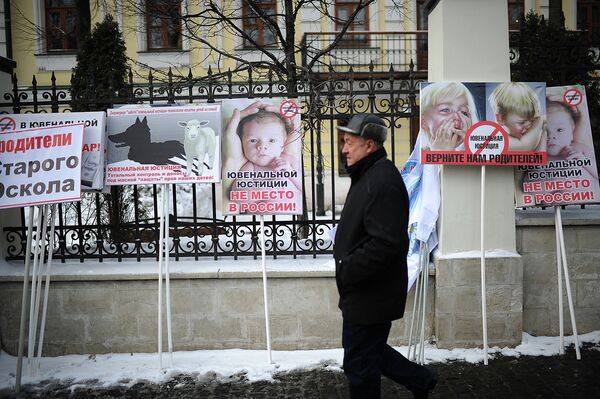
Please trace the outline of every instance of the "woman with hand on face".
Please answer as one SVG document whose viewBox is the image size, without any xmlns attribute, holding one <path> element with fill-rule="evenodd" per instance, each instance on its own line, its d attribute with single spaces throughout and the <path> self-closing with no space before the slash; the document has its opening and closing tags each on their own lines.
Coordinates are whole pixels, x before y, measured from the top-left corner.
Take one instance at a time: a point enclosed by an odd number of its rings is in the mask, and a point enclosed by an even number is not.
<svg viewBox="0 0 600 399">
<path fill-rule="evenodd" d="M 478 122 L 477 111 L 473 97 L 468 88 L 459 82 L 436 82 L 428 85 L 421 90 L 420 100 L 421 114 L 421 149 L 444 151 L 453 151 L 462 145 L 467 131 L 472 125 Z"/>
</svg>

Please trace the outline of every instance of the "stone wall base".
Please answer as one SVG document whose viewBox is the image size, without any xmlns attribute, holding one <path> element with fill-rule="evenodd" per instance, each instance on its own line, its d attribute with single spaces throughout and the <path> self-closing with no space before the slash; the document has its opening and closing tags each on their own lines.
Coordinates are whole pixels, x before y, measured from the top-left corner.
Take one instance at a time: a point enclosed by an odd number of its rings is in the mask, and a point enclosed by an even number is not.
<svg viewBox="0 0 600 399">
<path fill-rule="evenodd" d="M 139 280 L 83 281 L 54 281 L 51 286 L 43 354 L 50 356 L 83 353 L 138 352 L 157 352 L 157 280 Z M 175 351 L 207 349 L 266 349 L 262 280 L 256 272 L 245 278 L 238 273 L 238 277 L 216 278 L 171 278 L 173 344 Z M 337 306 L 338 296 L 332 271 L 329 276 L 313 277 L 292 276 L 269 279 L 269 303 L 272 346 L 274 350 L 288 350 L 334 348 L 341 348 L 341 313 Z M 17 353 L 22 287 L 22 282 L 0 282 L 0 334 L 2 349 L 13 355 Z M 411 290 L 404 319 L 394 322 L 389 342 L 393 345 L 404 345 L 408 342 L 409 328 L 412 312 L 413 296 Z M 432 336 L 434 284 L 430 277 L 430 294 L 426 336 Z M 163 329 L 164 337 L 163 351 L 167 350 L 165 323 Z M 163 310 L 163 321 L 167 313 Z"/>
<path fill-rule="evenodd" d="M 442 257 L 435 259 L 436 271 L 436 293 L 435 328 L 438 348 L 483 347 L 483 330 L 481 296 L 481 263 L 479 257 L 461 257 L 454 255 L 446 258 Z M 514 254 L 514 256 L 496 257 L 488 255 L 486 259 L 487 334 L 489 347 L 515 346 L 521 343 L 523 320 L 523 264 L 521 256 Z"/>
</svg>

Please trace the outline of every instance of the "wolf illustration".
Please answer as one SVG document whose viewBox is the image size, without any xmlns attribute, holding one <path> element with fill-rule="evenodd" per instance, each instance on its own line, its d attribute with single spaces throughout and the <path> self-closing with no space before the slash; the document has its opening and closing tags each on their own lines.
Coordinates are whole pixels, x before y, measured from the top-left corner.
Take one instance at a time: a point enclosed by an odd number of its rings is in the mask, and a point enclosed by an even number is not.
<svg viewBox="0 0 600 399">
<path fill-rule="evenodd" d="M 172 140 L 161 142 L 152 142 L 150 129 L 148 125 L 146 116 L 140 121 L 138 116 L 135 122 L 123 132 L 110 135 L 107 137 L 119 148 L 129 146 L 128 159 L 143 164 L 152 164 L 156 165 L 177 164 L 172 158 L 178 157 L 182 157 L 184 153 L 184 144 L 177 140 Z"/>
</svg>

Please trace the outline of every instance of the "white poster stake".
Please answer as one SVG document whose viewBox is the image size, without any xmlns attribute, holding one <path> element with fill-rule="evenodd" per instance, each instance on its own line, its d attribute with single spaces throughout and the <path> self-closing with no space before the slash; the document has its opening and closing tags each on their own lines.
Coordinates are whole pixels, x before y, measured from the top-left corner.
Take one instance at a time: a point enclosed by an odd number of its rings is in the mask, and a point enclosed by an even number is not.
<svg viewBox="0 0 600 399">
<path fill-rule="evenodd" d="M 415 360 L 417 349 L 417 345 L 416 341 L 419 334 L 419 327 L 418 329 L 421 301 L 420 302 L 421 292 L 421 267 L 422 261 L 421 257 L 423 252 L 419 251 L 419 268 L 417 271 L 417 278 L 413 284 L 414 290 L 413 309 L 412 314 L 410 320 L 410 329 L 408 335 L 408 351 L 406 354 L 406 358 L 411 361 Z M 415 326 L 417 326 L 416 330 L 414 334 L 415 339 L 415 343 L 413 346 L 413 331 L 415 330 Z M 415 315 L 418 317 L 415 324 Z"/>
<path fill-rule="evenodd" d="M 558 226 L 560 238 L 562 262 L 566 288 L 569 308 L 572 329 L 575 341 L 575 347 L 577 361 L 581 359 L 577 329 L 573 302 L 570 284 L 570 280 L 567 262 L 564 238 L 564 234 L 562 226 L 562 220 L 560 207 L 555 207 L 558 217 Z"/>
<path fill-rule="evenodd" d="M 261 253 L 262 266 L 263 282 L 263 287 L 264 307 L 265 315 L 266 337 L 267 344 L 268 360 L 269 364 L 273 363 L 272 359 L 271 348 L 270 325 L 269 320 L 268 299 L 267 282 L 266 259 L 265 248 L 264 225 L 264 215 L 260 215 L 260 231 Z"/>
<path fill-rule="evenodd" d="M 409 335 L 407 355 L 407 359 L 414 361 L 414 354 L 416 351 L 416 342 L 413 346 L 413 333 L 415 325 L 415 317 L 418 312 L 417 308 L 420 303 L 418 297 L 420 294 L 420 288 L 419 290 L 421 273 L 418 271 L 415 283 L 413 284 L 414 290 L 413 311 L 412 311 L 410 327 L 409 331 Z M 419 269 L 421 264 L 421 259 L 419 259 Z M 414 336 L 417 337 L 418 333 L 417 331 Z M 413 353 L 411 356 L 411 349 Z"/>
<path fill-rule="evenodd" d="M 37 338 L 38 324 L 40 308 L 42 289 L 44 270 L 44 263 L 46 244 L 48 209 L 48 204 L 40 205 L 40 216 L 43 224 L 40 237 L 39 238 L 39 247 L 38 251 L 39 263 L 38 275 L 36 277 L 36 285 L 35 302 L 33 324 L 30 328 L 32 332 L 33 336 L 32 340 L 33 344 L 33 354 L 32 359 L 31 372 L 35 374 L 37 370 L 35 366 L 35 347 Z M 32 291 L 34 288 L 32 285 Z"/>
<path fill-rule="evenodd" d="M 33 219 L 34 207 L 29 207 L 26 247 L 23 289 L 21 313 L 17 359 L 16 372 L 15 392 L 19 394 L 22 374 L 22 365 L 24 350 L 24 345 L 25 325 L 27 317 L 27 303 L 29 280 L 30 265 L 32 241 Z"/>
<path fill-rule="evenodd" d="M 39 362 L 41 358 L 44 338 L 45 324 L 46 320 L 47 310 L 49 291 L 51 272 L 53 254 L 54 242 L 55 224 L 56 208 L 56 204 L 51 204 L 50 223 L 50 235 L 48 247 L 48 257 L 46 271 L 46 281 L 44 295 L 41 324 L 40 331 L 40 338 L 38 346 L 37 361 L 37 366 L 39 369 Z"/>
<path fill-rule="evenodd" d="M 423 276 L 422 304 L 422 321 L 421 330 L 420 347 L 419 364 L 423 365 L 424 363 L 425 326 L 426 321 L 427 307 L 428 283 L 428 269 L 427 248 L 426 243 L 422 242 L 421 245 L 421 255 L 420 255 L 422 267 L 421 268 L 421 272 Z"/>
<path fill-rule="evenodd" d="M 158 346 L 159 370 L 162 370 L 162 274 L 163 247 L 164 237 L 164 208 L 165 188 L 166 184 L 162 184 L 160 187 L 161 190 L 159 198 L 159 205 L 158 209 L 159 217 L 159 249 L 158 272 Z"/>
<path fill-rule="evenodd" d="M 559 208 L 555 205 L 555 223 L 556 247 L 557 271 L 558 293 L 558 300 L 559 322 L 559 354 L 564 355 L 564 342 L 563 299 L 562 273 L 561 249 L 558 216 L 559 218 L 559 212 L 556 208 Z"/>
<path fill-rule="evenodd" d="M 43 206 L 38 206 L 36 226 L 36 240 L 32 247 L 34 255 L 34 259 L 32 271 L 31 293 L 30 298 L 29 322 L 28 337 L 28 355 L 29 375 L 33 376 L 33 358 L 35 342 L 35 323 L 34 319 L 35 315 L 36 291 L 38 275 L 38 267 L 42 250 L 42 237 L 41 237 L 43 214 Z"/>
<path fill-rule="evenodd" d="M 162 328 L 163 280 L 164 273 L 165 283 L 166 304 L 167 322 L 167 343 L 171 368 L 173 365 L 173 356 L 172 331 L 171 314 L 170 291 L 169 248 L 169 221 L 168 217 L 169 213 L 169 197 L 170 187 L 167 183 L 160 185 L 161 191 L 159 198 L 159 249 L 158 308 L 158 343 L 159 369 L 162 369 L 162 347 L 163 333 Z M 165 272 L 163 273 L 163 260 L 165 265 Z"/>
<path fill-rule="evenodd" d="M 481 267 L 481 294 L 482 316 L 484 364 L 484 365 L 488 365 L 488 348 L 487 325 L 486 293 L 486 282 L 485 259 L 485 232 L 484 228 L 485 224 L 485 195 L 486 165 L 481 165 L 481 202 L 480 229 Z"/>
<path fill-rule="evenodd" d="M 170 277 L 169 260 L 170 256 L 169 245 L 170 230 L 169 215 L 169 208 L 170 186 L 165 184 L 166 191 L 165 196 L 164 210 L 163 214 L 165 219 L 165 235 L 164 242 L 165 248 L 164 252 L 165 260 L 165 269 L 166 275 L 165 277 L 166 291 L 167 330 L 168 346 L 170 365 L 173 368 L 173 352 L 172 329 L 171 309 L 170 294 Z"/>
</svg>

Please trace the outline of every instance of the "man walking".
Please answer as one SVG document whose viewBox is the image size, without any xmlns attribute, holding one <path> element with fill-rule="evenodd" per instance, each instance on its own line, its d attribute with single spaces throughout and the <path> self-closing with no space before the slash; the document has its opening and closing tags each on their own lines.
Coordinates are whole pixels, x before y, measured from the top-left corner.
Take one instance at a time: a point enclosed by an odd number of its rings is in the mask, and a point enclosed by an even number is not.
<svg viewBox="0 0 600 399">
<path fill-rule="evenodd" d="M 336 281 L 340 297 L 339 305 L 343 318 L 344 372 L 348 379 L 351 399 L 369 399 L 380 398 L 381 374 L 407 387 L 416 398 L 426 398 L 437 382 L 437 377 L 433 371 L 410 361 L 386 343 L 392 321 L 403 317 L 407 293 L 408 208 L 409 204 L 408 195 L 399 171 L 388 158 L 383 144 L 388 133 L 384 120 L 372 114 L 355 114 L 347 125 L 339 128 L 344 134 L 343 152 L 351 180 L 351 184 L 335 235 L 334 255 L 336 263 Z"/>
</svg>

